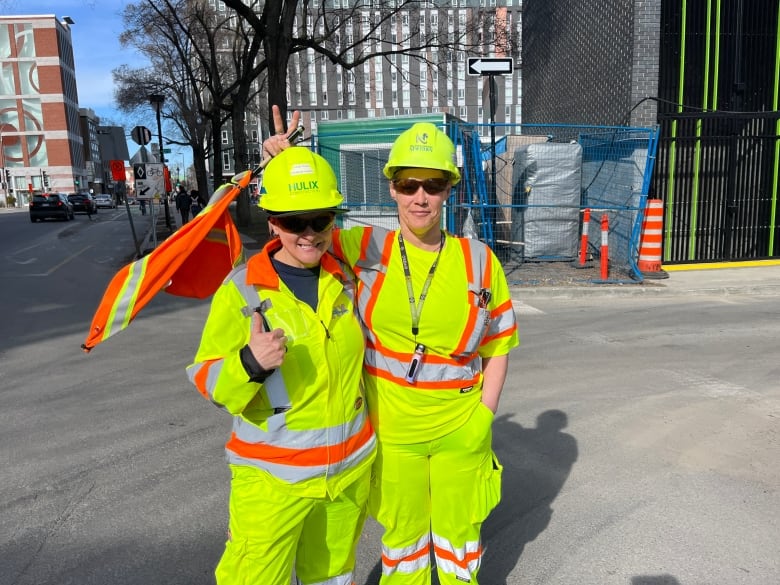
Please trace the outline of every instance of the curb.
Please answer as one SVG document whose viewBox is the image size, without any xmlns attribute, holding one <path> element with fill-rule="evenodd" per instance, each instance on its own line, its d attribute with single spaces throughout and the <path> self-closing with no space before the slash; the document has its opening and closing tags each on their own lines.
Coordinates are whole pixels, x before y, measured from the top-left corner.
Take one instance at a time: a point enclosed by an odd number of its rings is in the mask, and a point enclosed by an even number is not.
<svg viewBox="0 0 780 585">
<path fill-rule="evenodd" d="M 530 298 L 571 299 L 589 297 L 615 297 L 648 296 L 660 297 L 667 296 L 717 296 L 740 295 L 765 296 L 780 295 L 780 284 L 771 284 L 704 286 L 700 288 L 681 287 L 630 285 L 623 286 L 585 287 L 524 287 L 510 286 L 510 293 L 513 300 L 524 300 Z"/>
</svg>

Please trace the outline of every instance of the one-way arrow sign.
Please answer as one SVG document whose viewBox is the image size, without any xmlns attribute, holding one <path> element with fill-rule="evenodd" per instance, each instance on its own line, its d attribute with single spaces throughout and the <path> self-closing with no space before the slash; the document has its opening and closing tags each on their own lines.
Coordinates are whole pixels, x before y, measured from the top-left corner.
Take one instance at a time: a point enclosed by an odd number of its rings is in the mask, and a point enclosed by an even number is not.
<svg viewBox="0 0 780 585">
<path fill-rule="evenodd" d="M 483 57 L 481 58 L 468 58 L 468 68 L 467 73 L 470 75 L 500 75 L 512 73 L 513 69 L 513 58 L 493 58 Z"/>
</svg>

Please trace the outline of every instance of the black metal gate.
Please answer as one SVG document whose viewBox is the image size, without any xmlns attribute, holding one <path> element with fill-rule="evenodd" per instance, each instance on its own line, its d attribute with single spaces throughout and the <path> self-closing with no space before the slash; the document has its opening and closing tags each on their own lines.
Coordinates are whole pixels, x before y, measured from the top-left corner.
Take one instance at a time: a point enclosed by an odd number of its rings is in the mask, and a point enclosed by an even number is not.
<svg viewBox="0 0 780 585">
<path fill-rule="evenodd" d="M 658 114 L 661 127 L 656 165 L 650 196 L 663 199 L 665 207 L 664 236 L 664 262 L 672 263 L 713 261 L 731 261 L 780 257 L 780 235 L 778 210 L 780 159 L 780 112 L 771 112 L 732 114 L 722 112 Z"/>
</svg>

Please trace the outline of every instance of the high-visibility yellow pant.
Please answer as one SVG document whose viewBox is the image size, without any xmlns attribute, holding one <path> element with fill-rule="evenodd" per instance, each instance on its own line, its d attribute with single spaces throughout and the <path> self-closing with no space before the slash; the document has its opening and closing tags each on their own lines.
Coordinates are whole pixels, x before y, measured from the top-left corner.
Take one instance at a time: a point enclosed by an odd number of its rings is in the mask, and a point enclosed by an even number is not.
<svg viewBox="0 0 780 585">
<path fill-rule="evenodd" d="M 217 583 L 221 585 L 289 585 L 294 567 L 300 585 L 352 585 L 355 562 L 355 551 L 366 516 L 366 505 L 369 489 L 370 471 L 353 483 L 333 500 L 293 496 L 281 493 L 265 480 L 262 471 L 246 466 L 231 465 L 232 476 L 230 500 L 230 533 L 226 548 L 215 572 Z"/>
<path fill-rule="evenodd" d="M 430 549 L 434 552 L 440 585 L 478 584 L 477 577 L 482 555 L 480 532 L 482 523 L 500 500 L 502 468 L 491 450 L 493 413 L 480 403 L 467 422 L 455 432 L 430 442 L 414 444 L 391 444 L 380 440 L 369 502 L 369 511 L 385 529 L 382 541 L 382 570 L 381 585 L 427 585 L 431 584 Z"/>
</svg>

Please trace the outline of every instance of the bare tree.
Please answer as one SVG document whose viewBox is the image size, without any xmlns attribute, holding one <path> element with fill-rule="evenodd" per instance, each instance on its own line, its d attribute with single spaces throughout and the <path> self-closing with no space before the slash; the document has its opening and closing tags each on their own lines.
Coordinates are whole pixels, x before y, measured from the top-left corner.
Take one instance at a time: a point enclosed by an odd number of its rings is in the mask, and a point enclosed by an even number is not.
<svg viewBox="0 0 780 585">
<path fill-rule="evenodd" d="M 124 13 L 126 28 L 120 39 L 123 44 L 133 46 L 146 55 L 152 64 L 151 70 L 136 70 L 121 68 L 114 72 L 118 87 L 117 100 L 122 108 L 131 111 L 140 107 L 149 93 L 159 93 L 166 96 L 165 118 L 176 126 L 182 141 L 168 140 L 174 144 L 186 144 L 192 148 L 199 189 L 207 193 L 209 185 L 205 161 L 211 155 L 214 161 L 212 168 L 214 184 L 222 183 L 222 129 L 227 120 L 232 120 L 235 168 L 239 169 L 251 160 L 246 148 L 244 117 L 248 104 L 255 102 L 260 86 L 258 79 L 261 73 L 254 68 L 261 43 L 242 20 L 213 10 L 203 0 L 143 0 L 137 4 L 128 6 Z M 240 226 L 249 222 L 249 198 L 246 192 L 239 197 L 237 217 Z"/>
<path fill-rule="evenodd" d="M 397 14 L 418 14 L 422 8 L 432 8 L 434 4 L 449 8 L 450 2 L 431 2 L 427 0 L 350 0 L 348 8 L 326 8 L 326 1 L 319 2 L 316 8 L 307 0 L 288 0 L 276 2 L 261 2 L 257 0 L 223 0 L 224 4 L 233 10 L 250 25 L 257 37 L 262 38 L 264 62 L 259 64 L 261 70 L 266 70 L 268 81 L 268 105 L 279 105 L 285 115 L 287 106 L 287 69 L 290 56 L 301 51 L 311 50 L 320 57 L 349 71 L 373 58 L 382 57 L 389 59 L 394 55 L 406 55 L 446 74 L 445 64 L 451 51 L 461 51 L 479 55 L 483 50 L 484 36 L 480 33 L 485 26 L 486 11 L 480 11 L 481 16 L 454 28 L 443 18 L 435 28 L 424 29 L 418 26 L 401 27 Z M 391 60 L 391 66 L 401 71 Z"/>
</svg>

